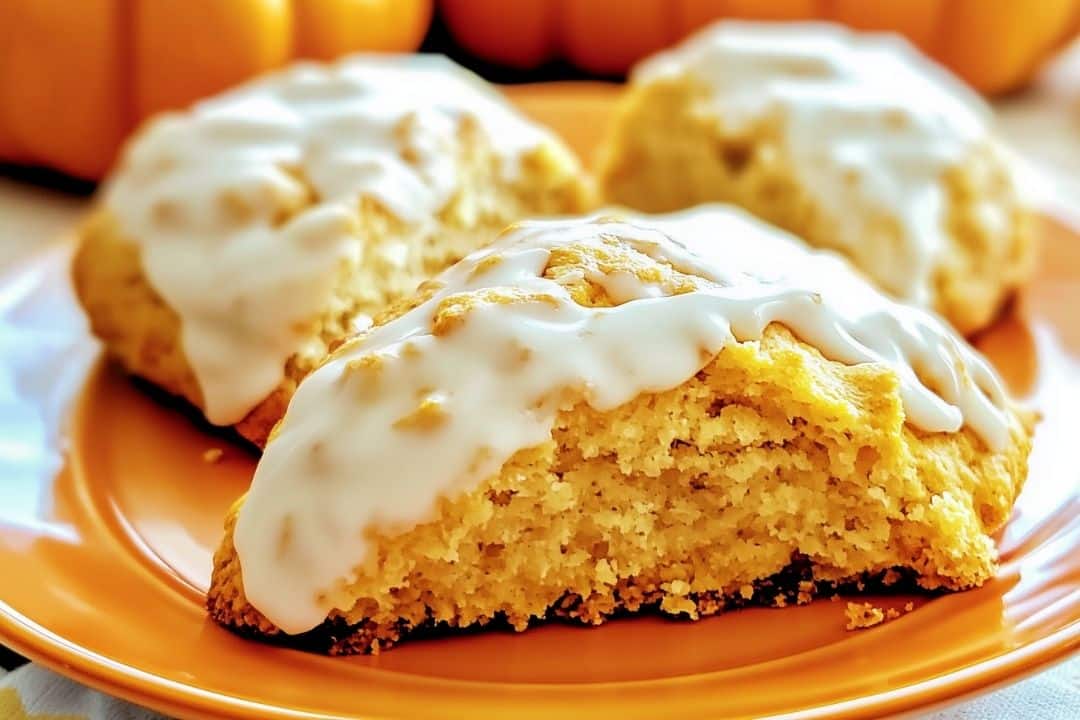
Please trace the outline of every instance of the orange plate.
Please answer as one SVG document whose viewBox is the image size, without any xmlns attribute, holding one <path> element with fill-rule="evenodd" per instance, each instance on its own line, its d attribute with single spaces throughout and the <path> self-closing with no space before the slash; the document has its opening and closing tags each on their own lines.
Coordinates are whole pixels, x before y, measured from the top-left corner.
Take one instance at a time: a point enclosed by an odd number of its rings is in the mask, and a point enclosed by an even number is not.
<svg viewBox="0 0 1080 720">
<path fill-rule="evenodd" d="M 574 717 L 588 715 L 644 718 L 797 714 L 802 717 L 863 717 L 932 705 L 1008 682 L 1064 658 L 1080 646 L 1080 511 L 1075 429 L 1080 426 L 1080 299 L 1080 238 L 1048 221 L 1044 269 L 1022 303 L 978 340 L 1018 393 L 1043 412 L 1028 486 L 1002 539 L 1001 576 L 979 590 L 932 599 L 897 597 L 880 600 L 892 608 L 914 599 L 917 610 L 869 631 L 844 632 L 844 603 L 827 601 L 781 610 L 752 608 L 692 624 L 641 616 L 590 629 L 551 624 L 520 635 L 497 631 L 407 643 L 379 657 L 327 658 L 241 640 L 208 622 L 201 607 L 222 515 L 249 482 L 255 459 L 146 396 L 115 370 L 94 361 L 94 350 L 67 288 L 63 247 L 0 279 L 0 429 L 0 640 L 48 666 L 104 690 L 171 713 L 207 717 Z M 510 92 L 528 111 L 565 132 L 585 152 L 610 111 L 611 86 L 581 85 L 517 89 Z M 208 464 L 202 454 L 211 447 L 225 448 L 223 460 Z M 70 423 L 57 421 L 81 387 Z"/>
</svg>

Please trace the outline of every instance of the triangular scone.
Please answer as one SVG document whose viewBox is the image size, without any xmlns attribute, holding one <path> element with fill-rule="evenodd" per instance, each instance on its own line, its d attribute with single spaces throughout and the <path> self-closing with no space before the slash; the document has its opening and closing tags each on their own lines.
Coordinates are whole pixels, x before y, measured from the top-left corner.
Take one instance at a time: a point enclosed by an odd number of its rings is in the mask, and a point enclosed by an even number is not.
<svg viewBox="0 0 1080 720">
<path fill-rule="evenodd" d="M 215 425 L 232 425 L 259 446 L 283 412 L 297 383 L 324 357 L 329 347 L 363 327 L 374 313 L 495 236 L 507 224 L 524 216 L 582 212 L 590 207 L 592 190 L 577 160 L 554 135 L 521 116 L 481 80 L 443 58 L 432 56 L 355 56 L 331 65 L 300 64 L 151 123 L 130 143 L 82 234 L 82 245 L 74 263 L 74 282 L 95 332 L 126 369 L 191 402 Z"/>
<path fill-rule="evenodd" d="M 886 300 L 834 256 L 814 252 L 745 216 L 715 207 L 679 216 L 616 222 L 591 219 L 525 223 L 451 269 L 385 314 L 371 331 L 343 346 L 302 384 L 265 450 L 248 496 L 232 508 L 215 562 L 207 606 L 216 621 L 239 632 L 331 653 L 377 652 L 428 626 L 478 626 L 500 618 L 518 630 L 551 614 L 597 625 L 614 613 L 654 606 L 667 613 L 697 618 L 750 602 L 804 602 L 845 582 L 913 580 L 926 589 L 964 589 L 984 583 L 995 571 L 993 532 L 1004 524 L 1025 478 L 1032 419 L 1014 410 L 994 373 L 977 353 L 933 315 Z M 668 238 L 665 233 L 703 252 L 699 257 Z"/>
<path fill-rule="evenodd" d="M 841 251 L 882 288 L 900 299 L 935 309 L 966 335 L 990 323 L 1014 290 L 1031 276 L 1035 250 L 1033 217 L 1023 203 L 1011 163 L 994 131 L 991 109 L 971 91 L 896 36 L 853 32 L 838 25 L 720 22 L 636 66 L 601 149 L 598 171 L 603 200 L 650 212 L 665 212 L 708 202 L 731 202 L 803 237 L 810 244 Z"/>
</svg>

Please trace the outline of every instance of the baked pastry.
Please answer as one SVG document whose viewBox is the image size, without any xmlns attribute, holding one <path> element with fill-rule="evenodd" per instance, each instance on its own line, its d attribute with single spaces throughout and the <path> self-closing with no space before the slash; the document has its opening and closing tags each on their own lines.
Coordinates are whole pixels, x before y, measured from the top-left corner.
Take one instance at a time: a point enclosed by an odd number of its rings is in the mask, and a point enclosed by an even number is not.
<svg viewBox="0 0 1080 720">
<path fill-rule="evenodd" d="M 231 509 L 215 560 L 207 607 L 214 620 L 240 633 L 334 654 L 379 651 L 424 628 L 474 626 L 500 620 L 519 630 L 551 614 L 598 625 L 616 612 L 656 606 L 662 612 L 696 619 L 740 604 L 802 602 L 849 582 L 916 582 L 923 588 L 957 590 L 983 584 L 995 571 L 993 532 L 1004 524 L 1025 478 L 1032 418 L 1012 407 L 996 374 L 975 351 L 934 315 L 890 301 L 855 275 L 845 260 L 807 250 L 791 237 L 724 208 L 707 208 L 687 215 L 626 223 L 596 219 L 529 222 L 511 229 L 491 247 L 473 254 L 376 319 L 376 327 L 345 344 L 303 382 L 264 451 L 248 495 Z M 704 251 L 698 256 L 667 236 Z"/>
<path fill-rule="evenodd" d="M 506 224 L 523 216 L 581 212 L 591 203 L 591 189 L 577 160 L 553 134 L 522 117 L 482 81 L 447 60 L 433 56 L 353 56 L 332 65 L 300 64 L 149 124 L 128 147 L 83 235 L 74 266 L 75 285 L 95 332 L 127 370 L 192 403 L 215 425 L 232 425 L 258 446 L 284 410 L 296 385 L 336 342 L 371 321 L 370 315 L 495 236 Z"/>
<path fill-rule="evenodd" d="M 732 202 L 820 247 L 841 251 L 892 296 L 935 309 L 966 335 L 988 324 L 1017 287 L 1029 277 L 1033 266 L 1032 218 L 1018 197 L 1007 158 L 992 129 L 990 111 L 972 92 L 897 37 L 855 33 L 827 23 L 783 24 L 725 22 L 704 29 L 672 50 L 662 52 L 637 66 L 601 149 L 598 174 L 604 200 L 651 212 L 669 211 L 711 201 Z"/>
</svg>

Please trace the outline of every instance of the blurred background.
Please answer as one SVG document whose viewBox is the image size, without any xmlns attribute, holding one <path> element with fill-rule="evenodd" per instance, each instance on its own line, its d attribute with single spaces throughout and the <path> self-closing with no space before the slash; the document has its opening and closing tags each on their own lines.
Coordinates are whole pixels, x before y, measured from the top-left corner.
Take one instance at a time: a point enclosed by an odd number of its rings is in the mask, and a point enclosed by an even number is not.
<svg viewBox="0 0 1080 720">
<path fill-rule="evenodd" d="M 491 81 L 509 84 L 561 81 L 620 81 L 637 60 L 686 36 L 702 25 L 724 18 L 836 21 L 864 30 L 898 32 L 984 94 L 994 104 L 1001 132 L 1031 169 L 1026 184 L 1044 209 L 1080 229 L 1080 0 L 877 0 L 359 0 L 0 0 L 0 265 L 71 226 L 126 139 L 149 115 L 186 105 L 300 58 L 327 60 L 359 50 L 444 53 Z"/>
<path fill-rule="evenodd" d="M 675 42 L 702 25 L 721 18 L 839 21 L 860 29 L 899 32 L 987 96 L 1005 98 L 1027 87 L 1048 61 L 1074 38 L 1080 25 L 1080 0 L 879 0 L 555 0 L 184 0 L 0 0 L 0 161 L 8 167 L 49 168 L 71 178 L 95 181 L 108 170 L 122 141 L 144 118 L 163 110 L 177 108 L 298 58 L 328 59 L 359 50 L 442 52 L 496 82 L 513 83 L 590 78 L 620 80 L 637 59 Z M 1074 109 L 1073 122 L 1080 126 L 1080 110 Z M 1075 71 L 1067 84 L 1080 85 Z M 75 190 L 93 185 L 69 183 Z"/>
</svg>

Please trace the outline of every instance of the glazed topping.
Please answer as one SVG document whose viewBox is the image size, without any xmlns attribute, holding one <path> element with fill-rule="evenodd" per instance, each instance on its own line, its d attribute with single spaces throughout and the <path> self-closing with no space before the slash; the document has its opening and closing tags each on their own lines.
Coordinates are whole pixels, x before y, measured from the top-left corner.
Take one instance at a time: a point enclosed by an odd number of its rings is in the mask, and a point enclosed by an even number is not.
<svg viewBox="0 0 1080 720">
<path fill-rule="evenodd" d="M 728 22 L 708 28 L 676 48 L 653 57 L 634 70 L 634 81 L 644 82 L 686 76 L 706 87 L 710 111 L 717 114 L 727 133 L 737 135 L 764 122 L 777 127 L 797 177 L 834 225 L 833 239 L 892 294 L 925 305 L 931 301 L 931 271 L 947 242 L 945 170 L 962 163 L 978 144 L 987 143 L 990 111 L 972 92 L 897 36 L 858 34 L 825 23 L 783 24 Z M 868 245 L 868 237 L 886 240 Z"/>
<path fill-rule="evenodd" d="M 439 276 L 434 295 L 418 307 L 346 345 L 301 384 L 262 459 L 234 531 L 247 599 L 277 626 L 292 634 L 313 628 L 333 609 L 333 596 L 366 559 L 368 527 L 406 528 L 431 517 L 438 497 L 478 486 L 518 451 L 549 441 L 557 411 L 573 396 L 604 412 L 645 393 L 665 391 L 687 381 L 729 343 L 760 338 L 768 323 L 782 323 L 829 358 L 845 363 L 884 362 L 898 374 L 907 421 L 929 432 L 954 432 L 966 424 L 995 449 L 1007 443 L 1010 422 L 1000 381 L 976 352 L 932 315 L 891 302 L 855 276 L 843 261 L 807 250 L 791 238 L 725 209 L 710 208 L 651 221 L 649 226 L 596 219 L 525 223 Z M 597 258 L 620 244 L 697 279 L 672 296 L 647 275 L 585 261 L 575 275 L 603 288 L 616 307 L 592 308 L 575 303 L 564 283 L 543 276 L 553 253 L 575 251 Z M 703 252 L 695 255 L 664 232 Z"/>
<path fill-rule="evenodd" d="M 330 302 L 336 272 L 363 252 L 355 220 L 361 197 L 373 197 L 404 221 L 423 224 L 445 205 L 457 187 L 458 133 L 467 120 L 497 139 L 505 176 L 513 177 L 520 155 L 551 137 L 519 115 L 478 79 L 443 58 L 431 56 L 353 56 L 334 65 L 301 64 L 154 122 L 133 141 L 106 192 L 105 201 L 124 236 L 138 245 L 145 274 L 157 292 L 180 317 L 184 352 L 201 388 L 206 417 L 217 424 L 237 423 L 282 380 L 286 361 L 311 335 L 315 318 Z"/>
</svg>

